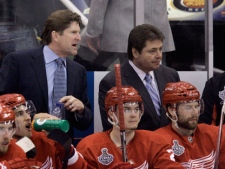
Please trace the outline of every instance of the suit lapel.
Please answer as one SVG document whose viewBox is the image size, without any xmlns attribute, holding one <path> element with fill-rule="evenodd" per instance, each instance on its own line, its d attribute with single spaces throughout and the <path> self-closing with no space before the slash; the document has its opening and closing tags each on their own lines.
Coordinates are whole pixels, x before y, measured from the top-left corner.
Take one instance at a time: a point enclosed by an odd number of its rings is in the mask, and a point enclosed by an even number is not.
<svg viewBox="0 0 225 169">
<path fill-rule="evenodd" d="M 121 70 L 122 74 L 122 75 L 127 83 L 128 84 L 134 87 L 139 93 L 142 97 L 143 101 L 144 102 L 146 111 L 144 112 L 152 112 L 151 116 L 159 123 L 160 123 L 160 119 L 154 107 L 153 103 L 147 90 L 145 86 L 140 78 L 134 70 L 130 65 L 129 63 L 125 63 L 124 67 L 121 68 L 124 70 Z M 125 81 L 124 84 L 126 84 Z"/>
<path fill-rule="evenodd" d="M 45 64 L 43 53 L 43 48 L 39 48 L 39 50 L 38 48 L 36 52 L 35 50 L 33 57 L 31 57 L 31 64 L 35 73 L 35 75 L 42 91 L 43 92 L 39 92 L 44 94 L 44 97 L 43 95 L 46 105 L 48 105 L 48 89 L 47 80 Z"/>
<path fill-rule="evenodd" d="M 163 77 L 167 75 L 163 73 L 163 68 L 161 65 L 158 69 L 154 70 L 155 79 L 156 79 L 159 91 L 160 99 L 161 99 L 161 103 L 162 103 L 162 94 L 164 90 L 165 86 L 166 82 L 167 83 L 164 79 L 165 79 L 167 78 Z M 161 116 L 160 120 L 161 122 L 159 123 L 163 124 L 166 123 L 164 122 L 168 120 L 168 119 L 166 115 L 166 113 L 163 106 L 161 105 Z"/>
<path fill-rule="evenodd" d="M 68 58 L 67 59 L 67 95 L 71 95 L 73 92 L 74 88 L 73 84 L 76 84 L 73 82 L 77 79 L 74 78 L 70 78 L 72 77 L 76 77 L 76 73 L 77 73 L 73 68 L 72 64 Z"/>
<path fill-rule="evenodd" d="M 164 84 L 165 82 L 161 79 L 165 79 L 161 77 L 163 77 L 164 76 L 162 72 L 162 68 L 160 66 L 158 69 L 154 70 L 154 75 L 157 82 L 158 88 L 159 89 L 160 99 L 162 99 L 162 93 L 164 89 Z"/>
</svg>

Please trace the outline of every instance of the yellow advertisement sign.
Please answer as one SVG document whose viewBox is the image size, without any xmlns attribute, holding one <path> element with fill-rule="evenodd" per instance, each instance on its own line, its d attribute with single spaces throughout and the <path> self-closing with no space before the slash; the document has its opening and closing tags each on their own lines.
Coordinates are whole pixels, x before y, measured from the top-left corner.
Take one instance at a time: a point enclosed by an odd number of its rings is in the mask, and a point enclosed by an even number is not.
<svg viewBox="0 0 225 169">
<path fill-rule="evenodd" d="M 173 21 L 174 20 L 191 20 L 189 21 L 198 20 L 204 20 L 204 14 L 205 8 L 204 10 L 206 0 L 167 0 L 168 14 L 169 20 Z M 213 10 L 214 20 L 224 20 L 225 22 L 225 0 L 212 0 L 213 6 Z"/>
</svg>

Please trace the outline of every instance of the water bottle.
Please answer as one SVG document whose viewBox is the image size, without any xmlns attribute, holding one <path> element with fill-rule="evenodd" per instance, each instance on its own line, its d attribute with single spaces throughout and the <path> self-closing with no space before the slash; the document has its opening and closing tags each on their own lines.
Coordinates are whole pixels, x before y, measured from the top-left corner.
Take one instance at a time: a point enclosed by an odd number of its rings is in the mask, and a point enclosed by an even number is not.
<svg viewBox="0 0 225 169">
<path fill-rule="evenodd" d="M 59 102 L 57 104 L 56 102 L 56 107 L 54 108 L 51 114 L 61 119 L 63 118 L 64 120 L 65 116 L 64 118 L 64 113 L 65 109 L 64 108 L 64 104 Z"/>
<path fill-rule="evenodd" d="M 47 119 L 37 119 L 32 121 L 32 128 L 36 131 L 41 131 L 43 130 L 50 131 L 54 129 L 59 129 L 65 132 L 67 132 L 69 129 L 69 122 L 67 120 L 63 120 Z"/>
</svg>

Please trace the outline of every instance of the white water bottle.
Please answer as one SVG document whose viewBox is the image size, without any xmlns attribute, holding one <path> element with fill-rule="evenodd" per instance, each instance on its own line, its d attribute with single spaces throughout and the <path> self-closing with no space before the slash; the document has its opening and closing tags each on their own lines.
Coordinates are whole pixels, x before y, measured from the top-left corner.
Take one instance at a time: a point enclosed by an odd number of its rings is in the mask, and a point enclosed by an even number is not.
<svg viewBox="0 0 225 169">
<path fill-rule="evenodd" d="M 64 115 L 65 109 L 64 108 L 64 104 L 59 102 L 55 104 L 57 105 L 56 106 L 53 110 L 51 114 L 61 119 L 65 119 Z"/>
</svg>

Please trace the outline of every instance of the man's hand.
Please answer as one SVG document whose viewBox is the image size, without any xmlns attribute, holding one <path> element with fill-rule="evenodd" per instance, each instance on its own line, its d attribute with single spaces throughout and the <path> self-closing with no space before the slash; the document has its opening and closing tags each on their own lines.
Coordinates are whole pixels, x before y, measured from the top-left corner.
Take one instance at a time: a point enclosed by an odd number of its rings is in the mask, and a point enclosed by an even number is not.
<svg viewBox="0 0 225 169">
<path fill-rule="evenodd" d="M 59 120 L 59 118 L 50 114 L 46 113 L 37 113 L 39 114 L 35 114 L 33 118 L 33 120 L 42 119 L 48 119 Z M 47 135 L 48 135 L 48 131 L 44 130 L 41 131 L 43 132 Z"/>
<path fill-rule="evenodd" d="M 34 115 L 33 120 L 40 119 L 54 119 L 58 120 L 59 118 L 50 114 L 46 113 L 38 113 Z"/>
<path fill-rule="evenodd" d="M 55 144 L 54 145 L 57 151 L 57 154 L 63 163 L 62 162 L 63 168 L 66 166 L 67 166 L 69 158 L 71 158 L 76 152 L 72 144 L 72 139 L 66 133 L 61 130 L 57 129 L 54 129 L 49 132 L 48 138 L 54 140 Z"/>
<path fill-rule="evenodd" d="M 76 111 L 80 114 L 82 114 L 84 110 L 84 104 L 78 99 L 70 95 L 71 96 L 65 96 L 61 98 L 59 102 L 64 103 L 64 107 L 71 112 L 75 112 Z"/>
</svg>

